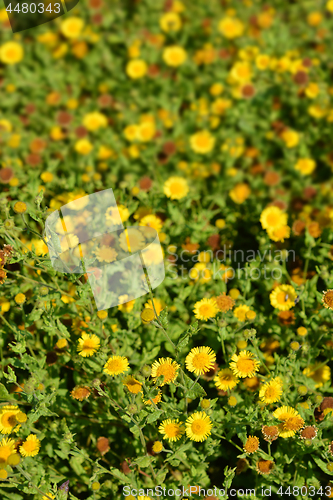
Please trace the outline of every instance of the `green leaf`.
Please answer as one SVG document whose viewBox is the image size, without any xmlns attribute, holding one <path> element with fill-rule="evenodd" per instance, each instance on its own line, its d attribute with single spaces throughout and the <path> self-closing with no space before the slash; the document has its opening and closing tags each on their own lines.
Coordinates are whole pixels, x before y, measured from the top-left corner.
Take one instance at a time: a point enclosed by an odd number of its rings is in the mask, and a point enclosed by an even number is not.
<svg viewBox="0 0 333 500">
<path fill-rule="evenodd" d="M 333 471 L 330 471 L 327 466 L 327 463 L 326 463 L 318 457 L 314 456 L 312 457 L 315 462 L 322 471 L 329 475 L 333 476 Z"/>
<path fill-rule="evenodd" d="M 147 423 L 152 423 L 159 419 L 164 412 L 160 410 L 155 410 L 154 412 L 150 414 L 147 418 Z"/>
<path fill-rule="evenodd" d="M 179 350 L 186 346 L 188 343 L 191 337 L 199 331 L 198 322 L 199 321 L 195 321 L 180 337 L 178 341 L 177 348 Z"/>
<path fill-rule="evenodd" d="M 8 399 L 9 395 L 9 394 L 7 390 L 4 385 L 0 383 L 0 399 Z"/>
</svg>

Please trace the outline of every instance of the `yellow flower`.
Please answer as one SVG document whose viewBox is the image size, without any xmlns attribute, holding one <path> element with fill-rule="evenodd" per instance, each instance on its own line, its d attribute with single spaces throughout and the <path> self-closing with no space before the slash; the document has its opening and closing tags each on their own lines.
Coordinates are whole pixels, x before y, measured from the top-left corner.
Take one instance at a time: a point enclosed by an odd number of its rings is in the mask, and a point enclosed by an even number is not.
<svg viewBox="0 0 333 500">
<path fill-rule="evenodd" d="M 14 299 L 15 301 L 18 305 L 22 305 L 24 304 L 26 300 L 26 296 L 22 293 L 18 293 L 15 297 Z"/>
<path fill-rule="evenodd" d="M 94 253 L 98 261 L 101 262 L 111 263 L 115 261 L 118 255 L 114 248 L 104 245 L 101 246 L 101 247 L 94 251 Z"/>
<path fill-rule="evenodd" d="M 298 132 L 294 131 L 296 130 L 289 129 L 287 129 L 283 131 L 281 135 L 282 140 L 284 141 L 287 147 L 288 148 L 292 148 L 298 145 L 300 140 Z"/>
<path fill-rule="evenodd" d="M 302 173 L 304 175 L 308 175 L 312 173 L 315 170 L 316 166 L 316 162 L 313 160 L 309 158 L 301 158 L 303 159 L 299 159 L 295 165 L 295 169 Z"/>
<path fill-rule="evenodd" d="M 25 457 L 26 456 L 32 457 L 36 456 L 39 452 L 41 443 L 39 439 L 34 434 L 30 434 L 19 448 L 20 452 L 21 455 Z"/>
<path fill-rule="evenodd" d="M 167 419 L 162 422 L 159 427 L 159 431 L 164 437 L 164 439 L 166 439 L 172 442 L 179 440 L 182 436 L 184 434 L 185 430 L 182 424 L 178 420 L 171 419 Z"/>
<path fill-rule="evenodd" d="M 309 15 L 307 17 L 307 21 L 310 26 L 314 27 L 318 26 L 321 22 L 323 18 L 322 13 L 318 11 L 316 11 L 309 13 Z"/>
<path fill-rule="evenodd" d="M 132 79 L 139 79 L 145 76 L 147 72 L 148 68 L 147 64 L 144 60 L 140 59 L 133 59 L 127 63 L 126 70 L 127 75 Z"/>
<path fill-rule="evenodd" d="M 244 304 L 239 306 L 234 309 L 233 314 L 238 320 L 243 322 L 246 321 L 247 317 L 247 313 L 250 311 L 250 307 Z"/>
<path fill-rule="evenodd" d="M 283 212 L 279 207 L 274 206 L 270 206 L 265 208 L 261 214 L 260 219 L 261 224 L 264 229 L 277 229 L 287 225 L 287 214 Z"/>
<path fill-rule="evenodd" d="M 210 298 L 210 299 L 205 298 L 195 303 L 193 312 L 194 312 L 196 318 L 202 320 L 207 321 L 207 319 L 212 318 L 213 318 L 217 315 L 219 311 L 218 307 L 214 298 Z"/>
<path fill-rule="evenodd" d="M 140 220 L 139 225 L 141 226 L 145 226 L 154 228 L 157 232 L 160 232 L 162 228 L 163 224 L 162 220 L 158 217 L 156 215 L 150 214 L 145 216 Z"/>
<path fill-rule="evenodd" d="M 156 379 L 161 376 L 164 377 L 161 383 L 159 384 L 161 387 L 174 381 L 178 375 L 179 365 L 175 361 L 170 358 L 160 358 L 152 364 L 151 378 Z"/>
<path fill-rule="evenodd" d="M 121 312 L 126 312 L 128 313 L 132 311 L 135 303 L 135 299 L 133 300 L 129 300 L 128 302 L 128 295 L 126 294 L 124 295 L 119 296 L 118 301 L 120 303 L 118 306 L 118 310 L 123 311 Z"/>
<path fill-rule="evenodd" d="M 182 65 L 185 61 L 187 58 L 187 54 L 185 50 L 181 47 L 176 45 L 172 45 L 174 46 L 169 46 L 164 49 L 163 54 L 163 59 L 165 63 L 169 66 L 174 67 L 178 67 Z"/>
<path fill-rule="evenodd" d="M 196 133 L 190 137 L 190 144 L 193 151 L 200 154 L 206 154 L 210 152 L 211 152 L 214 147 L 215 143 L 215 139 L 210 133 L 208 130 L 203 130 Z"/>
<path fill-rule="evenodd" d="M 91 131 L 95 131 L 102 127 L 104 128 L 108 125 L 107 117 L 101 113 L 97 111 L 86 114 L 83 119 L 83 124 L 87 130 Z"/>
<path fill-rule="evenodd" d="M 0 469 L 2 469 L 7 465 L 7 461 L 10 456 L 15 453 L 15 441 L 14 439 L 4 438 L 0 443 Z"/>
<path fill-rule="evenodd" d="M 154 307 L 153 309 L 153 305 L 151 299 L 148 300 L 146 304 L 145 302 L 145 308 L 148 308 L 154 310 L 155 307 L 155 309 L 158 316 L 159 316 L 161 312 L 165 307 L 165 303 L 161 300 L 157 298 L 155 298 L 153 299 L 154 303 Z"/>
<path fill-rule="evenodd" d="M 165 195 L 169 198 L 173 200 L 178 200 L 183 198 L 189 193 L 189 188 L 186 179 L 181 177 L 173 176 L 168 179 L 164 184 L 163 190 Z"/>
<path fill-rule="evenodd" d="M 16 417 L 20 411 L 19 406 L 9 405 L 5 405 L 0 408 L 0 432 L 3 434 L 10 434 L 13 430 L 18 424 Z M 18 426 L 15 430 L 15 433 L 19 428 Z"/>
<path fill-rule="evenodd" d="M 278 419 L 283 423 L 279 425 L 279 437 L 286 438 L 294 436 L 297 431 L 301 429 L 304 425 L 304 421 L 299 414 L 294 408 L 284 405 L 273 412 L 273 416 Z"/>
<path fill-rule="evenodd" d="M 110 207 L 106 210 L 105 214 L 106 220 L 111 222 L 116 225 L 120 224 L 119 215 L 122 223 L 126 222 L 129 218 L 130 214 L 128 209 L 123 205 L 119 204 L 118 206 Z"/>
<path fill-rule="evenodd" d="M 233 39 L 242 36 L 244 31 L 244 25 L 239 19 L 232 17 L 226 16 L 219 22 L 218 29 L 222 35 L 229 39 Z"/>
<path fill-rule="evenodd" d="M 303 374 L 315 381 L 315 387 L 318 388 L 323 386 L 325 382 L 330 381 L 331 377 L 331 372 L 330 367 L 326 365 L 322 365 L 321 363 L 317 362 L 316 364 L 308 366 L 303 370 Z"/>
<path fill-rule="evenodd" d="M 271 292 L 270 297 L 270 302 L 273 307 L 281 311 L 286 311 L 290 309 L 295 306 L 295 300 L 297 296 L 295 289 L 290 285 L 279 285 Z"/>
<path fill-rule="evenodd" d="M 191 372 L 192 372 L 197 376 L 201 375 L 211 370 L 214 366 L 216 360 L 216 356 L 214 352 L 210 347 L 201 346 L 193 348 L 187 356 L 185 360 L 186 368 Z"/>
<path fill-rule="evenodd" d="M 137 394 L 142 391 L 142 384 L 131 375 L 127 375 L 123 381 L 123 385 L 125 385 L 129 391 L 130 392 L 133 394 Z"/>
<path fill-rule="evenodd" d="M 89 140 L 85 138 L 84 138 L 77 141 L 76 140 L 75 147 L 75 151 L 83 155 L 87 155 L 92 151 L 93 147 L 93 146 Z"/>
<path fill-rule="evenodd" d="M 82 357 L 89 357 L 93 355 L 99 349 L 100 345 L 100 339 L 94 334 L 90 335 L 86 333 L 82 333 L 81 339 L 80 337 L 78 341 L 79 345 L 77 346 L 77 350 Z"/>
<path fill-rule="evenodd" d="M 278 401 L 281 399 L 282 391 L 282 383 L 281 378 L 277 377 L 265 383 L 262 387 L 259 392 L 259 396 L 262 401 L 267 404 L 273 403 Z"/>
<path fill-rule="evenodd" d="M 263 54 L 259 54 L 258 56 L 257 54 L 255 61 L 256 67 L 260 70 L 265 70 L 269 67 L 271 59 L 269 55 Z"/>
<path fill-rule="evenodd" d="M 215 386 L 220 390 L 225 391 L 229 390 L 235 387 L 239 381 L 239 380 L 228 367 L 220 370 L 214 379 Z"/>
<path fill-rule="evenodd" d="M 212 85 L 209 90 L 211 95 L 216 97 L 217 96 L 223 93 L 224 89 L 224 87 L 221 83 L 217 82 Z"/>
<path fill-rule="evenodd" d="M 128 361 L 126 357 L 122 356 L 112 355 L 108 360 L 106 364 L 104 365 L 103 372 L 109 374 L 107 375 L 115 376 L 121 374 L 129 370 L 129 365 Z"/>
<path fill-rule="evenodd" d="M 187 418 L 185 425 L 187 437 L 192 441 L 201 442 L 207 439 L 211 432 L 213 425 L 209 416 L 204 412 L 196 412 Z"/>
<path fill-rule="evenodd" d="M 27 207 L 26 203 L 22 202 L 19 201 L 14 204 L 13 210 L 18 214 L 22 214 L 26 212 L 27 208 Z"/>
<path fill-rule="evenodd" d="M 314 82 L 310 82 L 306 88 L 305 89 L 305 93 L 307 97 L 313 99 L 317 97 L 319 95 L 320 89 L 318 84 Z"/>
<path fill-rule="evenodd" d="M 230 364 L 229 363 L 230 368 L 235 375 L 240 378 L 251 377 L 255 377 L 255 372 L 259 370 L 260 363 L 256 358 L 253 353 L 248 351 L 244 350 L 239 353 L 232 356 Z"/>
<path fill-rule="evenodd" d="M 155 441 L 152 447 L 153 452 L 156 453 L 160 453 L 163 449 L 163 443 L 159 441 Z"/>
<path fill-rule="evenodd" d="M 251 190 L 249 186 L 245 183 L 238 183 L 229 193 L 229 195 L 234 202 L 238 204 L 242 204 L 250 195 L 251 194 Z"/>
<path fill-rule="evenodd" d="M 233 66 L 230 71 L 229 75 L 232 83 L 242 84 L 247 83 L 251 80 L 252 76 L 252 72 L 250 64 L 246 61 L 237 61 Z"/>
<path fill-rule="evenodd" d="M 123 133 L 126 139 L 131 142 L 137 140 L 138 138 L 138 125 L 134 124 L 129 124 L 123 131 Z"/>
<path fill-rule="evenodd" d="M 267 229 L 267 233 L 270 239 L 277 242 L 277 241 L 284 242 L 284 240 L 289 238 L 290 236 L 290 232 L 291 230 L 289 226 L 280 226 L 282 227 L 274 228 L 269 228 Z"/>
<path fill-rule="evenodd" d="M 72 16 L 67 18 L 63 21 L 62 21 L 60 29 L 62 34 L 67 38 L 72 39 L 77 39 L 80 35 L 84 26 L 84 21 L 80 18 Z"/>
<path fill-rule="evenodd" d="M 7 42 L 0 46 L 0 61 L 5 64 L 11 65 L 15 64 L 19 62 L 23 59 L 24 55 L 23 47 L 18 43 L 13 41 L 9 41 L 11 42 Z"/>
<path fill-rule="evenodd" d="M 181 19 L 179 15 L 175 12 L 166 12 L 160 19 L 159 23 L 162 30 L 163 31 L 167 33 L 172 31 L 175 32 L 180 30 L 182 26 Z"/>
<path fill-rule="evenodd" d="M 331 13 L 333 13 L 333 0 L 328 0 L 328 2 L 326 4 L 326 9 Z"/>
<path fill-rule="evenodd" d="M 53 174 L 50 172 L 46 172 L 48 171 L 44 172 L 40 175 L 40 176 L 43 182 L 46 183 L 51 182 L 53 179 Z"/>
</svg>

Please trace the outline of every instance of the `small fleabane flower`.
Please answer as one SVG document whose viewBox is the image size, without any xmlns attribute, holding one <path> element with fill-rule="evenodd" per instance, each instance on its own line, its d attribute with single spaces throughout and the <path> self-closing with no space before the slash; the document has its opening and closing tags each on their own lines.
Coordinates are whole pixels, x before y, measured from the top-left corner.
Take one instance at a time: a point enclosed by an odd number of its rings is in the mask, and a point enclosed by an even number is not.
<svg viewBox="0 0 333 500">
<path fill-rule="evenodd" d="M 322 301 L 325 308 L 332 310 L 333 310 L 333 289 L 330 289 L 324 292 L 323 293 Z"/>
<path fill-rule="evenodd" d="M 23 305 L 25 303 L 26 299 L 26 298 L 25 294 L 21 293 L 18 293 L 15 297 L 14 299 L 17 304 L 19 305 Z"/>
<path fill-rule="evenodd" d="M 184 433 L 184 429 L 183 424 L 179 423 L 178 419 L 167 419 L 161 423 L 159 427 L 159 431 L 164 437 L 166 439 L 173 442 L 179 440 Z"/>
<path fill-rule="evenodd" d="M 259 439 L 255 436 L 249 436 L 247 439 L 246 443 L 244 445 L 244 451 L 249 454 L 251 454 L 255 452 L 259 449 Z"/>
<path fill-rule="evenodd" d="M 230 368 L 235 375 L 240 378 L 253 377 L 255 376 L 255 372 L 259 370 L 260 363 L 256 358 L 254 354 L 249 351 L 244 350 L 239 353 L 232 356 L 230 364 L 229 363 Z"/>
<path fill-rule="evenodd" d="M 239 380 L 234 374 L 230 368 L 222 368 L 214 378 L 214 382 L 216 387 L 220 390 L 225 391 L 229 390 L 233 388 L 238 384 Z"/>
<path fill-rule="evenodd" d="M 17 214 L 22 214 L 26 212 L 27 208 L 27 207 L 26 203 L 19 201 L 15 203 L 13 209 Z"/>
<path fill-rule="evenodd" d="M 257 462 L 256 466 L 258 473 L 263 475 L 267 475 L 271 473 L 274 467 L 274 462 L 270 460 L 264 460 L 262 459 Z"/>
<path fill-rule="evenodd" d="M 107 373 L 109 375 L 114 376 L 119 375 L 129 370 L 129 365 L 128 361 L 126 357 L 122 356 L 112 355 L 108 360 L 104 366 L 103 372 Z"/>
<path fill-rule="evenodd" d="M 106 310 L 101 310 L 97 312 L 97 315 L 99 319 L 104 320 L 108 317 L 108 311 Z"/>
<path fill-rule="evenodd" d="M 25 457 L 27 456 L 31 457 L 35 456 L 39 453 L 40 447 L 41 444 L 39 439 L 34 434 L 30 434 L 19 448 L 20 452 L 21 455 Z"/>
<path fill-rule="evenodd" d="M 194 306 L 194 313 L 196 318 L 202 320 L 207 321 L 207 319 L 215 317 L 219 311 L 218 307 L 214 298 L 209 299 L 205 298 L 200 301 L 196 302 Z"/>
<path fill-rule="evenodd" d="M 211 370 L 214 366 L 216 360 L 216 356 L 213 350 L 209 347 L 203 346 L 193 348 L 187 356 L 185 360 L 186 367 L 189 371 L 194 373 L 195 375 L 199 376 Z"/>
<path fill-rule="evenodd" d="M 71 392 L 71 397 L 80 401 L 82 401 L 90 396 L 91 393 L 89 387 L 83 386 L 76 386 Z"/>
<path fill-rule="evenodd" d="M 142 391 L 142 384 L 131 375 L 129 375 L 124 378 L 123 383 L 127 388 L 132 394 L 137 394 Z"/>
<path fill-rule="evenodd" d="M 92 334 L 90 335 L 86 333 L 82 333 L 82 337 L 78 340 L 79 344 L 77 347 L 77 350 L 80 356 L 85 357 L 89 357 L 91 356 L 99 349 L 100 345 L 100 339 L 96 336 L 98 335 Z"/>
<path fill-rule="evenodd" d="M 153 452 L 158 454 L 159 453 L 163 450 L 163 443 L 160 441 L 155 441 L 152 447 Z"/>
<path fill-rule="evenodd" d="M 260 390 L 259 395 L 260 399 L 265 403 L 268 404 L 273 403 L 279 401 L 282 395 L 282 382 L 280 378 L 277 377 L 265 383 Z"/>
<path fill-rule="evenodd" d="M 212 430 L 213 425 L 210 418 L 206 413 L 202 412 L 196 412 L 187 418 L 185 425 L 187 437 L 192 441 L 201 442 L 207 439 L 211 433 L 211 428 Z"/>
<path fill-rule="evenodd" d="M 152 366 L 151 377 L 155 379 L 161 376 L 165 377 L 164 378 L 160 385 L 161 386 L 168 384 L 174 381 L 178 374 L 179 367 L 178 363 L 170 358 L 160 358 L 154 362 Z"/>
</svg>

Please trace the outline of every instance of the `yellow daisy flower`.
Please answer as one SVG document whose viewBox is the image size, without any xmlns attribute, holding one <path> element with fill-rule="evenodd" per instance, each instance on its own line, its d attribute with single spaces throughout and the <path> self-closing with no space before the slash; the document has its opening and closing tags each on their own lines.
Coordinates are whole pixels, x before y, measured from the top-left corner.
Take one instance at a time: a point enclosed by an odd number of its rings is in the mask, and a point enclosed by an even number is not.
<svg viewBox="0 0 333 500">
<path fill-rule="evenodd" d="M 239 354 L 235 354 L 232 356 L 230 364 L 229 363 L 230 368 L 235 375 L 240 378 L 251 377 L 255 377 L 255 372 L 259 370 L 260 363 L 256 358 L 254 354 L 246 350 L 242 350 Z"/>
<path fill-rule="evenodd" d="M 175 361 L 170 358 L 159 358 L 158 361 L 155 361 L 152 366 L 151 377 L 156 379 L 160 376 L 165 377 L 160 386 L 163 386 L 172 382 L 175 380 L 178 374 L 179 366 Z"/>
<path fill-rule="evenodd" d="M 34 434 L 30 434 L 19 448 L 21 456 L 28 456 L 33 457 L 37 455 L 40 449 L 40 444 L 41 446 L 40 440 Z"/>
<path fill-rule="evenodd" d="M 159 427 L 159 431 L 164 437 L 166 439 L 170 441 L 176 441 L 180 439 L 184 433 L 185 431 L 183 426 L 178 420 L 168 419 L 161 423 Z"/>
<path fill-rule="evenodd" d="M 129 365 L 128 361 L 126 357 L 122 356 L 112 355 L 108 360 L 106 364 L 104 365 L 103 372 L 109 374 L 107 375 L 115 376 L 121 374 L 129 370 Z"/>
<path fill-rule="evenodd" d="M 131 375 L 127 375 L 123 381 L 123 385 L 125 385 L 129 391 L 130 392 L 133 394 L 137 394 L 142 391 L 142 384 Z"/>
<path fill-rule="evenodd" d="M 232 370 L 228 368 L 225 368 L 220 370 L 214 379 L 215 386 L 220 390 L 225 391 L 229 390 L 235 387 L 239 381 L 239 379 L 233 374 Z"/>
<path fill-rule="evenodd" d="M 94 334 L 90 335 L 86 333 L 82 333 L 82 337 L 78 340 L 79 344 L 77 347 L 77 351 L 78 351 L 80 356 L 85 357 L 89 357 L 93 355 L 99 349 L 100 345 L 100 339 Z"/>
<path fill-rule="evenodd" d="M 295 306 L 295 299 L 297 298 L 297 294 L 294 288 L 290 285 L 280 285 L 273 290 L 270 295 L 270 302 L 273 307 L 281 311 L 286 311 L 290 309 Z"/>
<path fill-rule="evenodd" d="M 0 469 L 1 469 L 6 466 L 7 461 L 10 456 L 15 453 L 15 439 L 5 438 L 0 442 Z"/>
<path fill-rule="evenodd" d="M 187 419 L 185 424 L 187 437 L 192 441 L 201 442 L 207 439 L 211 432 L 213 425 L 209 416 L 204 412 L 195 412 Z"/>
<path fill-rule="evenodd" d="M 173 200 L 179 200 L 185 197 L 189 193 L 189 188 L 186 179 L 181 177 L 173 176 L 168 179 L 164 184 L 163 191 L 165 195 L 169 198 Z"/>
<path fill-rule="evenodd" d="M 205 298 L 195 303 L 193 312 L 194 312 L 196 318 L 202 320 L 207 321 L 207 319 L 212 318 L 213 318 L 217 315 L 219 311 L 218 307 L 214 298 L 210 298 L 210 299 Z"/>
<path fill-rule="evenodd" d="M 20 412 L 19 406 L 10 405 L 6 405 L 1 407 L 0 412 L 0 432 L 3 434 L 8 434 L 12 432 L 15 427 L 15 433 L 20 427 L 16 427 L 18 423 L 16 417 Z"/>
<path fill-rule="evenodd" d="M 187 356 L 185 361 L 186 367 L 188 370 L 198 376 L 203 374 L 211 370 L 214 366 L 216 360 L 216 356 L 214 352 L 210 347 L 201 346 L 193 348 Z"/>
<path fill-rule="evenodd" d="M 294 408 L 284 405 L 273 412 L 273 416 L 278 419 L 283 423 L 279 425 L 279 436 L 284 438 L 292 437 L 299 430 L 304 426 L 304 421 L 299 414 Z"/>
<path fill-rule="evenodd" d="M 259 397 L 264 403 L 268 404 L 276 402 L 280 400 L 282 393 L 282 383 L 281 378 L 277 377 L 265 383 L 262 387 L 259 392 Z"/>
<path fill-rule="evenodd" d="M 263 229 L 270 230 L 276 229 L 283 226 L 287 226 L 287 214 L 283 212 L 279 207 L 274 206 L 270 206 L 265 208 L 261 214 L 260 219 L 261 224 Z"/>
</svg>

